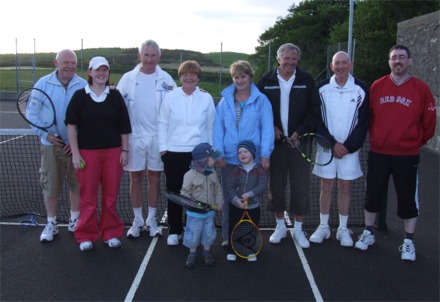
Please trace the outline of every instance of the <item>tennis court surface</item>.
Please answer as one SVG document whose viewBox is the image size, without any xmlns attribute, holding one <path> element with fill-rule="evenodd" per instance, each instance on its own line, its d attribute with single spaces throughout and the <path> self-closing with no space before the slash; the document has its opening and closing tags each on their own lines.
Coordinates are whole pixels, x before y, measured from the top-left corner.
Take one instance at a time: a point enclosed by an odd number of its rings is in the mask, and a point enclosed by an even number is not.
<svg viewBox="0 0 440 302">
<path fill-rule="evenodd" d="M 164 228 L 164 237 L 152 239 L 145 234 L 136 240 L 122 239 L 123 248 L 112 250 L 99 241 L 92 252 L 82 253 L 66 227 L 61 227 L 59 235 L 51 243 L 41 244 L 38 238 L 44 226 L 4 222 L 0 224 L 1 254 L 0 301 L 327 301 L 439 301 L 439 155 L 423 149 L 420 170 L 420 188 L 421 212 L 414 241 L 417 251 L 417 261 L 410 263 L 401 261 L 398 249 L 402 242 L 403 234 L 402 221 L 395 216 L 395 190 L 390 186 L 388 206 L 387 230 L 376 230 L 376 243 L 365 252 L 340 247 L 335 238 L 335 227 L 332 227 L 332 237 L 320 245 L 312 245 L 310 249 L 300 249 L 289 236 L 278 245 L 267 243 L 272 229 L 263 229 L 264 245 L 257 262 L 240 261 L 228 262 L 221 244 L 220 232 L 213 250 L 217 262 L 214 268 L 205 267 L 200 257 L 194 269 L 185 268 L 187 249 L 181 245 L 172 247 L 166 245 L 167 228 Z M 362 227 L 352 227 L 354 239 L 361 233 Z M 314 227 L 306 228 L 309 237 Z M 13 177 L 2 172 L 2 177 Z"/>
</svg>

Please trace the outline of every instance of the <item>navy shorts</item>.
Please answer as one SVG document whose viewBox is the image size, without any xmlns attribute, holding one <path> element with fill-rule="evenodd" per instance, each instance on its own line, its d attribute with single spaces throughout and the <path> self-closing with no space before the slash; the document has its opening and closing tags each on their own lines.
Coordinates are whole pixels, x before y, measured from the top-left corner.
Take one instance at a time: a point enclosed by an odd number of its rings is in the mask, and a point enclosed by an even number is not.
<svg viewBox="0 0 440 302">
<path fill-rule="evenodd" d="M 396 190 L 398 203 L 397 214 L 401 219 L 409 219 L 417 217 L 419 213 L 418 184 L 418 167 L 420 156 L 416 155 L 405 156 L 387 155 L 376 153 L 370 151 L 368 159 L 367 186 L 365 201 L 364 207 L 366 211 L 376 213 L 380 212 L 388 187 L 389 178 L 392 174 L 394 185 Z"/>
</svg>

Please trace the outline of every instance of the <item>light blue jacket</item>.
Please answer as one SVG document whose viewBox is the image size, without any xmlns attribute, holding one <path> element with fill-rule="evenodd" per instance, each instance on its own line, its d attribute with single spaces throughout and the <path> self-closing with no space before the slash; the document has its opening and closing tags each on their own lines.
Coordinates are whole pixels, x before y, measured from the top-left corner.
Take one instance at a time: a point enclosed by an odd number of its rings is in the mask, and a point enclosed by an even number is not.
<svg viewBox="0 0 440 302">
<path fill-rule="evenodd" d="M 87 85 L 87 81 L 75 74 L 68 84 L 68 88 L 66 90 L 57 77 L 56 70 L 51 73 L 39 79 L 34 86 L 46 92 L 51 99 L 54 105 L 56 113 L 56 118 L 57 126 L 53 126 L 48 129 L 49 132 L 58 134 L 60 138 L 62 138 L 65 144 L 68 144 L 67 127 L 65 123 L 66 110 L 73 94 L 79 89 L 83 88 Z M 41 137 L 41 143 L 44 145 L 52 145 L 47 139 L 48 133 L 37 128 L 32 127 L 37 134 Z M 45 112 L 30 112 L 28 116 L 29 119 L 37 124 L 42 124 L 38 122 L 40 114 L 44 116 Z"/>
<path fill-rule="evenodd" d="M 244 140 L 251 140 L 256 146 L 257 152 L 255 161 L 260 163 L 260 158 L 264 157 L 269 159 L 274 147 L 274 128 L 272 108 L 270 103 L 266 96 L 259 91 L 255 84 L 251 83 L 251 94 L 245 106 L 242 111 L 238 130 L 236 127 L 236 116 L 234 100 L 235 86 L 233 83 L 222 91 L 222 98 L 216 108 L 216 114 L 214 122 L 213 137 L 214 148 L 222 152 L 222 157 L 225 158 L 227 164 L 231 164 L 238 165 L 237 147 L 239 143 Z"/>
</svg>

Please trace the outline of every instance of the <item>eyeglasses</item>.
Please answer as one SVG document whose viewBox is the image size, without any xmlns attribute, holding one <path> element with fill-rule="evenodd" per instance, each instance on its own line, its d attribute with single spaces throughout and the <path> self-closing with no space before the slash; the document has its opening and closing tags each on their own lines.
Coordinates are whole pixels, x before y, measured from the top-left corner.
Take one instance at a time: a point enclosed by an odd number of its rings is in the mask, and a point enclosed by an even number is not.
<svg viewBox="0 0 440 302">
<path fill-rule="evenodd" d="M 408 58 L 408 57 L 404 55 L 401 55 L 397 56 L 393 56 L 388 60 L 392 61 L 396 61 L 398 60 L 402 61 Z"/>
</svg>

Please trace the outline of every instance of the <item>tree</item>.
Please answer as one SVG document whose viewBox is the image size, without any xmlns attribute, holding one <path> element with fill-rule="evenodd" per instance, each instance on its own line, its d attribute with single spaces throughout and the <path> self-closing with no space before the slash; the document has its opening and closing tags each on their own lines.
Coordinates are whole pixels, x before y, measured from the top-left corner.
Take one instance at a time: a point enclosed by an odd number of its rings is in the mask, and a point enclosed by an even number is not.
<svg viewBox="0 0 440 302">
<path fill-rule="evenodd" d="M 287 17 L 283 18 L 277 20 L 274 26 L 270 28 L 259 37 L 259 45 L 256 49 L 256 54 L 252 57 L 258 64 L 257 77 L 267 70 L 268 50 L 270 45 L 272 53 L 271 57 L 276 58 L 276 51 L 280 45 L 289 42 L 293 43 L 299 46 L 302 52 L 300 66 L 315 76 L 320 74 L 322 70 L 326 68 L 326 47 L 328 43 L 328 38 L 334 26 L 346 20 L 348 16 L 349 1 L 345 0 L 332 0 L 326 1 L 306 0 L 296 6 L 294 4 L 288 9 L 289 13 Z M 277 62 L 271 58 L 274 63 L 272 66 Z"/>
</svg>

